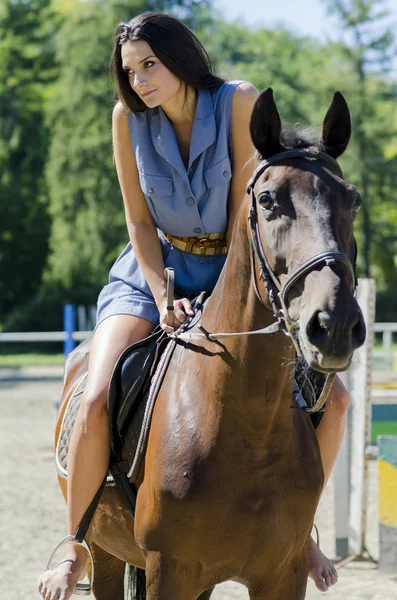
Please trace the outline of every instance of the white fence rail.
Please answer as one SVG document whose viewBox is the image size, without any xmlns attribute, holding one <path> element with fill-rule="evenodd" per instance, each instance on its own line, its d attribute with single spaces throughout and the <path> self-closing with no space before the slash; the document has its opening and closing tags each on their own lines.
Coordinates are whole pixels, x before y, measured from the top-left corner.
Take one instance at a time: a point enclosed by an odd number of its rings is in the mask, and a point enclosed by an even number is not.
<svg viewBox="0 0 397 600">
<path fill-rule="evenodd" d="M 397 323 L 374 323 L 374 333 L 382 333 L 383 341 L 383 349 L 386 351 L 390 351 L 392 346 L 392 334 L 397 332 Z"/>
<path fill-rule="evenodd" d="M 59 332 L 31 332 L 9 333 L 0 333 L 0 342 L 52 342 L 64 342 L 68 336 L 67 332 L 61 331 Z M 75 341 L 82 341 L 93 332 L 89 331 L 76 331 L 71 335 Z"/>
</svg>

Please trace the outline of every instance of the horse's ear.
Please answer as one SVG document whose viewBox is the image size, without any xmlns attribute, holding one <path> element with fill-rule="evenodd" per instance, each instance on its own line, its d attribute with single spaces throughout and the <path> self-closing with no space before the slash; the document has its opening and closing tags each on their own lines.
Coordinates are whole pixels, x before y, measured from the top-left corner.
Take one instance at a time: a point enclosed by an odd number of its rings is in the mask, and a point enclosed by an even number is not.
<svg viewBox="0 0 397 600">
<path fill-rule="evenodd" d="M 273 97 L 273 90 L 269 87 L 260 94 L 255 103 L 252 114 L 250 124 L 250 132 L 253 143 L 255 147 L 263 158 L 267 158 L 282 150 L 280 143 L 281 123 L 280 117 Z"/>
<path fill-rule="evenodd" d="M 325 147 L 326 152 L 335 158 L 341 155 L 346 149 L 350 139 L 351 133 L 351 121 L 349 108 L 343 96 L 340 92 L 335 92 L 332 103 L 324 119 L 322 133 L 322 141 Z"/>
</svg>

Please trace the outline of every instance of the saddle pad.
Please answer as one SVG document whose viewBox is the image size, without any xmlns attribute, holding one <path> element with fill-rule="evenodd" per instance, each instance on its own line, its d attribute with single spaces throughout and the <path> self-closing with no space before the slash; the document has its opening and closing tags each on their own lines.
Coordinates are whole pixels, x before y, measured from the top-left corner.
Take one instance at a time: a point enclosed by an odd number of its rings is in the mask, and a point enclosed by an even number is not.
<svg viewBox="0 0 397 600">
<path fill-rule="evenodd" d="M 81 396 L 84 390 L 87 378 L 87 372 L 80 379 L 76 387 L 67 404 L 62 422 L 55 454 L 55 461 L 58 474 L 62 479 L 67 479 L 67 458 L 73 429 L 80 405 Z M 107 486 L 114 486 L 114 481 L 112 476 L 109 472 L 107 479 Z"/>
</svg>

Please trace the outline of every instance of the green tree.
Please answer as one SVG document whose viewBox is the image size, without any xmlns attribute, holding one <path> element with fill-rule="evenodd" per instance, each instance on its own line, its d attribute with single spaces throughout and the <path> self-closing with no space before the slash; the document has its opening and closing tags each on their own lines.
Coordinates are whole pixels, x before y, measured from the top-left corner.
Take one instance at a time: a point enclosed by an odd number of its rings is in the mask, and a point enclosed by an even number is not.
<svg viewBox="0 0 397 600">
<path fill-rule="evenodd" d="M 41 276 L 48 252 L 48 236 L 50 221 L 47 211 L 47 195 L 43 173 L 48 144 L 48 132 L 43 121 L 43 108 L 45 100 L 45 90 L 53 75 L 53 46 L 51 40 L 51 29 L 53 25 L 48 0 L 4 0 L 0 6 L 0 228 L 0 322 L 15 308 L 22 305 L 34 295 L 40 284 Z"/>
<path fill-rule="evenodd" d="M 345 61 L 349 64 L 352 75 L 351 83 L 353 118 L 353 143 L 356 160 L 354 167 L 356 182 L 364 199 L 361 218 L 361 224 L 363 255 L 363 271 L 366 277 L 377 274 L 380 285 L 397 283 L 395 260 L 397 253 L 397 237 L 395 233 L 396 217 L 396 196 L 395 185 L 397 174 L 397 150 L 396 146 L 397 132 L 397 114 L 396 110 L 397 92 L 396 82 L 390 75 L 391 62 L 396 55 L 396 47 L 393 26 L 390 21 L 385 0 L 324 0 L 331 15 L 335 16 L 342 32 L 340 41 Z"/>
<path fill-rule="evenodd" d="M 397 283 L 396 261 L 397 249 L 396 224 L 397 124 L 396 82 L 388 71 L 394 52 L 393 28 L 385 13 L 379 10 L 384 0 L 327 0 L 327 4 L 344 24 L 347 33 L 336 40 L 323 43 L 315 39 L 298 37 L 288 30 L 249 29 L 237 22 L 231 24 L 214 17 L 201 36 L 217 64 L 218 72 L 228 77 L 246 79 L 255 84 L 259 90 L 269 87 L 273 87 L 283 121 L 295 124 L 309 124 L 319 127 L 334 92 L 338 90 L 344 93 L 352 112 L 353 128 L 352 142 L 341 161 L 347 179 L 356 184 L 364 198 L 364 206 L 357 223 L 360 253 L 359 258 L 360 273 L 368 275 L 370 262 L 372 275 L 377 277 L 378 289 Z"/>
</svg>

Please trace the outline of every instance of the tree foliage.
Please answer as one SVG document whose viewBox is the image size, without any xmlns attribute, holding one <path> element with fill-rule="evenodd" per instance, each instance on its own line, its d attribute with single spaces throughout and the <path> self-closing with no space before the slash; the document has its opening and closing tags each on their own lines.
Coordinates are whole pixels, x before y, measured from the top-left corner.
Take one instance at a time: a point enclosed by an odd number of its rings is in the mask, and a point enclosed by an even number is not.
<svg viewBox="0 0 397 600">
<path fill-rule="evenodd" d="M 354 130 L 353 144 L 355 159 L 352 175 L 360 189 L 364 200 L 361 217 L 362 269 L 365 276 L 376 275 L 380 289 L 397 283 L 396 261 L 397 253 L 397 236 L 395 232 L 397 160 L 397 83 L 390 74 L 393 59 L 397 57 L 394 29 L 391 25 L 385 0 L 324 0 L 331 14 L 336 18 L 341 32 L 340 40 L 344 58 L 351 71 L 351 101 L 354 119 Z"/>
<path fill-rule="evenodd" d="M 48 252 L 49 218 L 47 212 L 47 198 L 45 181 L 43 175 L 49 139 L 43 116 L 43 110 L 46 89 L 54 76 L 53 63 L 53 44 L 50 36 L 53 23 L 48 0 L 33 0 L 28 3 L 18 0 L 5 0 L 0 6 L 0 224 L 0 319 L 33 296 L 40 285 L 41 276 Z"/>
<path fill-rule="evenodd" d="M 349 148 L 341 161 L 346 177 L 358 186 L 364 198 L 365 207 L 358 223 L 361 274 L 371 274 L 377 278 L 378 289 L 386 290 L 397 283 L 397 223 L 396 183 L 397 173 L 397 122 L 396 83 L 390 68 L 395 49 L 394 30 L 384 11 L 385 0 L 324 0 L 338 26 L 338 35 L 327 41 L 298 36 L 286 29 L 251 29 L 240 23 L 227 23 L 216 14 L 208 0 L 67 0 L 39 0 L 5 0 L 0 9 L 0 216 L 2 227 L 0 234 L 0 320 L 12 329 L 50 327 L 60 317 L 62 302 L 93 303 L 100 288 L 106 283 L 110 266 L 128 240 L 122 201 L 112 156 L 111 117 L 115 97 L 108 67 L 116 24 L 146 10 L 166 11 L 184 19 L 198 34 L 221 75 L 251 81 L 259 90 L 272 86 L 283 121 L 295 124 L 311 124 L 319 128 L 335 91 L 344 93 L 353 114 L 353 137 Z"/>
</svg>

